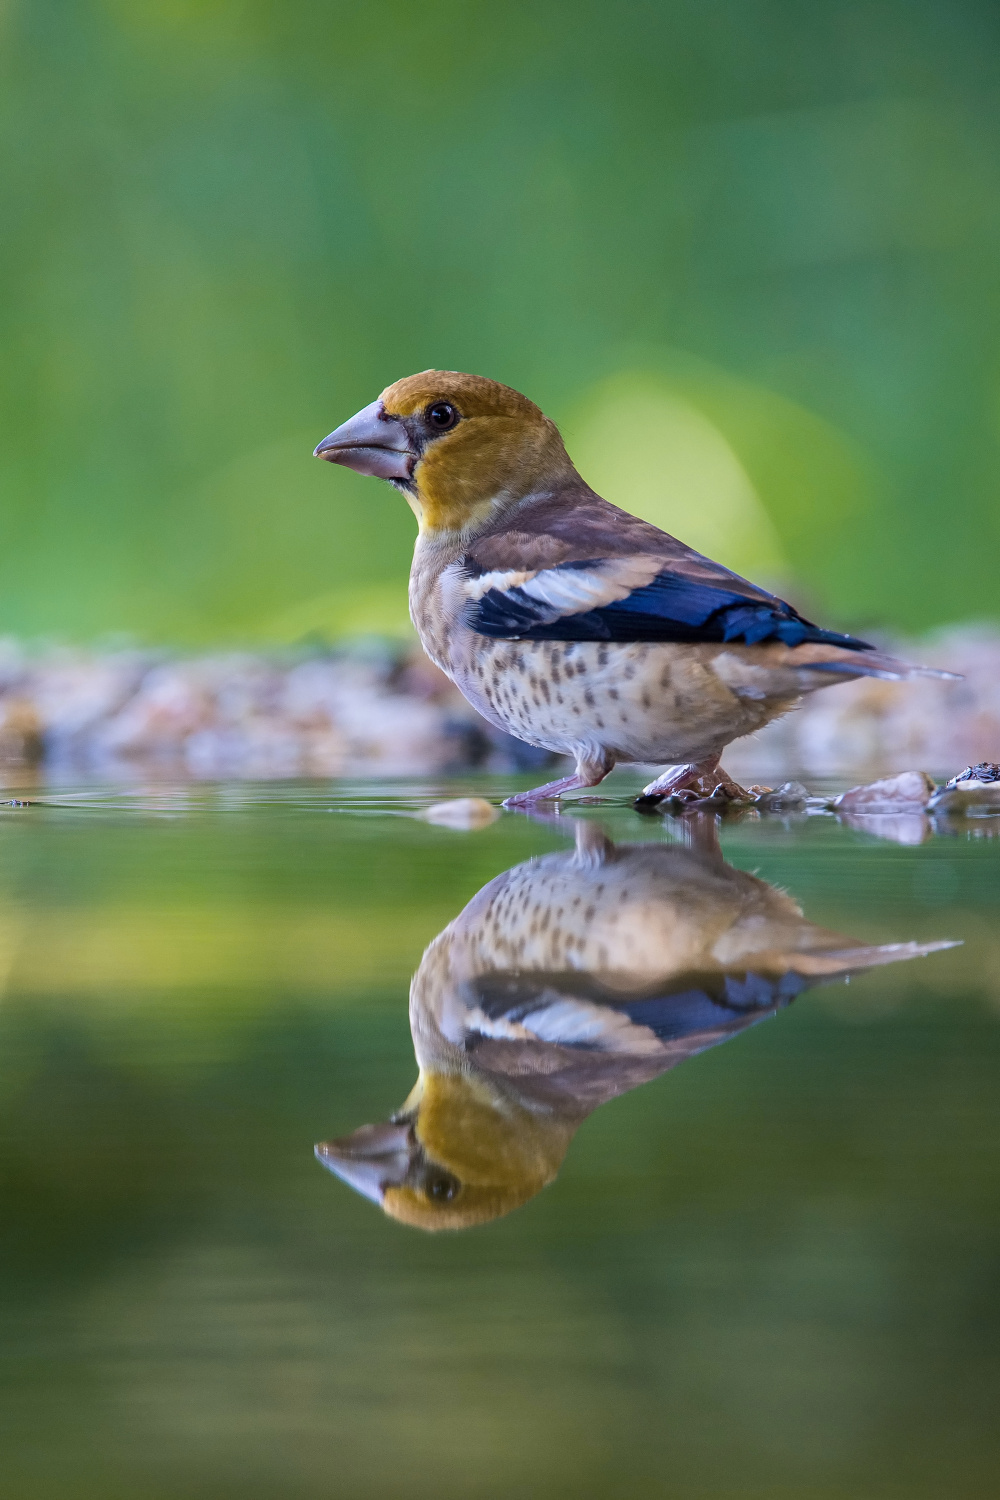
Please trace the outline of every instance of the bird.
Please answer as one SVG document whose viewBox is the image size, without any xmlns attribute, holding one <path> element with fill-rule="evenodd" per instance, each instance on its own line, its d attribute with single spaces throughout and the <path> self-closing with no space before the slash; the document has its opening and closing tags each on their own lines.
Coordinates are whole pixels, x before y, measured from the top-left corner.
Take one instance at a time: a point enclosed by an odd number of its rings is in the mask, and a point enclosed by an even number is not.
<svg viewBox="0 0 1000 1500">
<path fill-rule="evenodd" d="M 647 808 L 675 796 L 744 799 L 752 796 L 720 768 L 724 746 L 794 708 L 808 692 L 860 676 L 894 679 L 955 674 L 909 665 L 852 636 L 816 626 L 779 598 L 599 496 L 577 472 L 554 422 L 520 392 L 482 376 L 429 369 L 398 381 L 318 444 L 314 456 L 386 480 L 405 496 L 419 523 L 409 583 L 410 613 L 424 650 L 488 722 L 520 740 L 575 760 L 574 773 L 509 797 L 506 806 L 524 807 L 598 785 L 618 762 L 666 767 L 643 791 L 636 805 Z"/>
<path fill-rule="evenodd" d="M 701 835 L 688 847 L 676 842 L 615 843 L 593 820 L 574 818 L 575 846 L 519 864 L 490 881 L 428 946 L 411 983 L 409 1016 L 419 1080 L 392 1118 L 314 1147 L 319 1162 L 398 1221 L 427 1231 L 463 1229 L 488 1222 L 521 1206 L 555 1178 L 577 1129 L 594 1109 L 779 1012 L 807 988 L 952 946 L 945 942 L 865 945 L 811 923 L 791 896 L 725 862 L 715 834 L 715 817 L 688 814 Z"/>
</svg>

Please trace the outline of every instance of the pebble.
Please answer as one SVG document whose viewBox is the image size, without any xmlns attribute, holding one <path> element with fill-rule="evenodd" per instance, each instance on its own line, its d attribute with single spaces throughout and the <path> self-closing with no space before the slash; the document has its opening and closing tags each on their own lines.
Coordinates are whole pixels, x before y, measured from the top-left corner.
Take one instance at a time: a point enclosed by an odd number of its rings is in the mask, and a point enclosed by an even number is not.
<svg viewBox="0 0 1000 1500">
<path fill-rule="evenodd" d="M 937 788 L 933 779 L 925 772 L 909 771 L 868 784 L 854 787 L 832 800 L 830 805 L 834 810 L 857 814 L 889 814 L 905 810 L 920 811 L 925 808 Z"/>
<path fill-rule="evenodd" d="M 431 806 L 418 815 L 424 821 L 462 831 L 474 831 L 488 826 L 497 820 L 500 815 L 496 807 L 482 798 L 470 797 L 448 800 Z"/>
<path fill-rule="evenodd" d="M 966 791 L 977 790 L 1000 783 L 1000 764 L 993 762 L 983 762 L 970 766 L 947 781 L 943 790 L 961 790 Z"/>
<path fill-rule="evenodd" d="M 808 790 L 801 782 L 789 781 L 774 789 L 762 791 L 758 796 L 755 804 L 760 810 L 769 812 L 790 811 L 805 808 L 811 800 Z"/>
<path fill-rule="evenodd" d="M 930 800 L 929 809 L 935 813 L 974 817 L 990 816 L 1000 812 L 1000 764 L 993 762 L 982 762 L 967 768 L 947 782 Z"/>
</svg>

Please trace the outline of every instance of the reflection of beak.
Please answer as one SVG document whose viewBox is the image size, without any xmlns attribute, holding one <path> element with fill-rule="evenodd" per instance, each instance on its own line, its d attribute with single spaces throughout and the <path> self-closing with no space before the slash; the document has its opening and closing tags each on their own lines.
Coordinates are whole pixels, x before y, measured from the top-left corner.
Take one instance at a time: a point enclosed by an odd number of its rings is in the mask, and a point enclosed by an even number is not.
<svg viewBox="0 0 1000 1500">
<path fill-rule="evenodd" d="M 386 1124 L 362 1126 L 349 1136 L 333 1141 L 316 1144 L 315 1154 L 320 1163 L 357 1191 L 382 1207 L 385 1188 L 402 1185 L 405 1180 L 411 1163 L 411 1143 L 410 1124 Z"/>
<path fill-rule="evenodd" d="M 386 415 L 380 401 L 376 401 L 359 412 L 324 439 L 314 451 L 314 456 L 349 467 L 362 474 L 388 479 L 409 480 L 415 455 L 410 447 L 407 431 L 400 421 Z"/>
</svg>

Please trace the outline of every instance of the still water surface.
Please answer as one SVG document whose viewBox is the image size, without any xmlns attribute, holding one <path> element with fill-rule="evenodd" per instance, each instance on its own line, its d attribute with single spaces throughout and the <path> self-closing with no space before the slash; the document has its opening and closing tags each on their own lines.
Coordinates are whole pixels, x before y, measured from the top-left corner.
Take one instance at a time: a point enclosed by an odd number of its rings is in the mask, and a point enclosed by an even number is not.
<svg viewBox="0 0 1000 1500">
<path fill-rule="evenodd" d="M 289 786 L 61 791 L 0 813 L 0 1074 L 3 1294 L 0 1303 L 0 1492 L 5 1500 L 415 1496 L 980 1497 L 996 1491 L 1000 1305 L 1000 841 L 985 818 L 903 845 L 819 816 L 725 823 L 718 851 L 703 826 L 634 815 L 623 796 L 544 824 L 511 814 L 474 833 L 431 826 L 407 816 L 447 794 L 503 795 L 511 786 L 484 780 L 448 786 Z M 962 942 L 920 958 L 884 945 Z"/>
</svg>

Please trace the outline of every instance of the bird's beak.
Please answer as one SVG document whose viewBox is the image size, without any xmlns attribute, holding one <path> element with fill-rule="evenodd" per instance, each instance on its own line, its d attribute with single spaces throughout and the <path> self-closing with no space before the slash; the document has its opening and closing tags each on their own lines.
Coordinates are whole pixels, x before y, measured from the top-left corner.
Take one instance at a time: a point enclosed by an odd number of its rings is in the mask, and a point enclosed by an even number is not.
<svg viewBox="0 0 1000 1500">
<path fill-rule="evenodd" d="M 349 467 L 360 473 L 390 480 L 409 480 L 416 455 L 410 447 L 409 436 L 402 422 L 386 414 L 379 400 L 359 412 L 324 439 L 314 450 L 314 456 Z"/>
<path fill-rule="evenodd" d="M 386 1188 L 403 1184 L 410 1168 L 412 1145 L 409 1123 L 365 1125 L 346 1137 L 316 1145 L 315 1154 L 321 1164 L 367 1198 L 382 1207 Z"/>
</svg>

